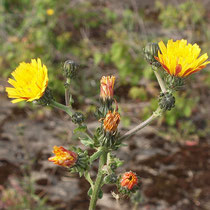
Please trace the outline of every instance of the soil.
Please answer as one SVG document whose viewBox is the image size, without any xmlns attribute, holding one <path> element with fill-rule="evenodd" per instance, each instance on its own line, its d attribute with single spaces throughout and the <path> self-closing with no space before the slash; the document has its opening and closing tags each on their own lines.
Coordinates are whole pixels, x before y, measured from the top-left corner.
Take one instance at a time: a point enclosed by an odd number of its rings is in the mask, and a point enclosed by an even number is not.
<svg viewBox="0 0 210 210">
<path fill-rule="evenodd" d="M 64 169 L 54 165 L 47 160 L 52 154 L 51 152 L 54 145 L 60 145 L 68 147 L 69 144 L 78 145 L 84 148 L 72 134 L 74 126 L 64 113 L 41 107 L 27 106 L 23 108 L 11 103 L 1 91 L 0 99 L 1 103 L 0 108 L 0 186 L 6 188 L 12 180 L 23 179 L 28 176 L 35 182 L 35 193 L 40 196 L 47 195 L 47 203 L 61 210 L 81 210 L 88 209 L 89 198 L 86 193 L 89 189 L 89 185 L 84 178 L 80 178 L 75 174 L 70 174 Z M 128 147 L 123 147 L 116 153 L 118 157 L 125 161 L 125 164 L 119 169 L 119 173 L 130 170 L 134 171 L 140 176 L 142 184 L 142 201 L 137 209 L 150 210 L 163 210 L 167 209 L 174 210 L 193 210 L 202 209 L 206 210 L 210 209 L 210 141 L 209 136 L 202 137 L 195 143 L 190 143 L 186 144 L 168 141 L 162 138 L 157 135 L 157 125 L 154 123 L 126 141 Z M 117 192 L 114 186 L 106 186 L 103 188 L 104 194 L 103 198 L 99 200 L 97 209 L 106 210 L 128 209 L 132 206 L 127 198 L 123 199 L 118 202 L 111 196 L 111 191 Z M 97 162 L 92 171 L 92 176 L 96 176 L 96 170 Z M 93 128 L 96 124 L 96 122 L 90 122 L 88 127 Z M 122 134 L 127 129 L 121 128 Z"/>
</svg>

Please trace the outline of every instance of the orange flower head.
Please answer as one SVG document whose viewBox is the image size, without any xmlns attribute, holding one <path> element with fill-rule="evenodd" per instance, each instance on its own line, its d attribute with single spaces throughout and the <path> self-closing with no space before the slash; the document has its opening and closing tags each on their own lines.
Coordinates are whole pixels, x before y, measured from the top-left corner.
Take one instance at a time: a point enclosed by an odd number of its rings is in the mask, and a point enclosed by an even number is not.
<svg viewBox="0 0 210 210">
<path fill-rule="evenodd" d="M 123 187 L 125 187 L 129 189 L 129 190 L 133 190 L 132 189 L 136 184 L 137 186 L 138 180 L 138 179 L 135 173 L 134 173 L 130 171 L 131 172 L 125 172 L 122 177 L 120 185 Z"/>
<path fill-rule="evenodd" d="M 200 53 L 201 49 L 200 48 L 197 44 L 193 44 L 193 45 L 189 43 L 187 45 L 187 40 L 182 39 L 182 40 L 173 41 L 172 39 L 168 41 L 167 45 L 166 47 L 162 40 L 158 43 L 160 50 L 159 52 L 158 50 L 158 57 L 154 58 L 159 61 L 162 66 L 170 75 L 183 78 L 184 77 L 191 75 L 193 73 L 197 72 L 206 67 L 206 65 L 210 63 L 210 61 L 205 61 L 209 58 L 208 57 L 207 53 L 204 54 L 199 57 L 198 57 Z"/>
<path fill-rule="evenodd" d="M 113 98 L 114 91 L 114 87 L 115 77 L 113 76 L 104 76 L 101 78 L 100 85 L 101 83 L 100 88 L 100 96 L 103 100 L 104 102 L 106 99 L 110 99 Z"/>
<path fill-rule="evenodd" d="M 68 150 L 61 146 L 60 147 L 54 146 L 53 154 L 54 152 L 55 156 L 53 157 L 51 157 L 47 160 L 54 162 L 54 164 L 66 167 L 72 167 L 74 165 L 78 158 L 78 155 L 77 154 L 73 152 Z"/>
<path fill-rule="evenodd" d="M 117 130 L 118 125 L 120 122 L 120 114 L 116 111 L 114 110 L 113 114 L 110 110 L 108 113 L 107 113 L 103 123 L 104 129 L 109 132 L 113 132 Z"/>
</svg>

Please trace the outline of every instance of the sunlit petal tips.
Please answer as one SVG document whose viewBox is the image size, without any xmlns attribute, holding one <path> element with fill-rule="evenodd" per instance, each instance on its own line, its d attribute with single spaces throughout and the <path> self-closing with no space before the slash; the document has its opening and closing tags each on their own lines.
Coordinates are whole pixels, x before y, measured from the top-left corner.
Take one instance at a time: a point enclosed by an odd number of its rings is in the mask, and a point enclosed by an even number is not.
<svg viewBox="0 0 210 210">
<path fill-rule="evenodd" d="M 100 97 L 105 101 L 107 99 L 111 99 L 113 98 L 114 90 L 115 77 L 113 76 L 104 76 L 101 78 L 100 85 Z"/>
<path fill-rule="evenodd" d="M 158 50 L 158 57 L 155 57 L 160 63 L 162 66 L 170 75 L 178 77 L 185 77 L 197 72 L 206 67 L 206 65 L 210 63 L 210 61 L 206 61 L 208 58 L 207 52 L 199 57 L 201 49 L 200 48 L 197 44 L 193 45 L 189 43 L 187 45 L 187 40 L 181 39 L 183 40 L 172 41 L 174 40 L 169 40 L 166 47 L 162 40 L 158 43 L 160 50 L 159 52 Z"/>
<path fill-rule="evenodd" d="M 54 157 L 50 157 L 48 160 L 52 162 L 54 162 L 54 164 L 66 167 L 72 167 L 76 162 L 78 158 L 78 155 L 77 154 L 73 152 L 68 150 L 61 146 L 60 147 L 54 146 L 53 151 L 53 152 L 55 155 Z"/>
<path fill-rule="evenodd" d="M 9 78 L 7 82 L 13 86 L 14 87 L 6 87 L 6 91 L 8 94 L 8 98 L 13 98 L 12 103 L 16 103 L 22 101 L 28 101 L 28 102 L 32 101 L 37 100 L 42 97 L 47 87 L 48 83 L 48 74 L 47 69 L 45 65 L 42 65 L 41 60 L 38 58 L 37 60 L 32 58 L 31 63 L 27 63 L 23 62 L 19 64 L 19 66 L 10 74 L 12 75 L 14 79 Z"/>
</svg>

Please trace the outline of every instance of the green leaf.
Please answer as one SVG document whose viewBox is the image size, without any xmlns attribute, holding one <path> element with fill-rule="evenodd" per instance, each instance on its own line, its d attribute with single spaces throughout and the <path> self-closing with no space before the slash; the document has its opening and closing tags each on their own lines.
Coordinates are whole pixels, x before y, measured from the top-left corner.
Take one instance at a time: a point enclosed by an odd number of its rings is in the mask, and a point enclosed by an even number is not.
<svg viewBox="0 0 210 210">
<path fill-rule="evenodd" d="M 81 138 L 82 137 L 79 138 L 82 144 L 88 147 L 88 146 L 93 147 L 94 143 L 94 142 L 91 138 L 87 137 Z"/>
<path fill-rule="evenodd" d="M 87 126 L 86 125 L 82 125 L 80 126 L 75 129 L 74 129 L 73 133 L 81 132 L 85 132 L 87 128 Z"/>
</svg>

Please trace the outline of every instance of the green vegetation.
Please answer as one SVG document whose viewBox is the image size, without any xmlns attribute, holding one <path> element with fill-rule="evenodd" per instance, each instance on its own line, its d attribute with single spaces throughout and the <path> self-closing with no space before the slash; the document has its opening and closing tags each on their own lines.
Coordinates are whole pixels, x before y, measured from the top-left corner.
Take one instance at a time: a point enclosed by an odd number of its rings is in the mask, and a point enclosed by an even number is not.
<svg viewBox="0 0 210 210">
<path fill-rule="evenodd" d="M 92 91 L 99 87 L 99 82 L 97 82 L 102 74 L 118 74 L 120 78 L 119 90 L 121 85 L 129 85 L 130 89 L 125 97 L 133 100 L 144 101 L 150 101 L 155 95 L 147 92 L 145 88 L 140 85 L 139 81 L 144 79 L 143 83 L 146 84 L 153 80 L 154 76 L 150 67 L 144 60 L 142 50 L 143 46 L 149 41 L 153 41 L 166 40 L 170 38 L 173 31 L 177 29 L 177 35 L 181 29 L 184 38 L 188 37 L 191 42 L 203 43 L 203 49 L 208 51 L 209 47 L 207 40 L 209 40 L 210 32 L 206 30 L 207 26 L 206 10 L 201 3 L 190 1 L 186 1 L 180 4 L 174 5 L 170 4 L 164 5 L 161 1 L 157 1 L 155 5 L 152 9 L 155 15 L 146 13 L 140 9 L 134 9 L 132 5 L 119 9 L 113 5 L 106 6 L 89 1 L 80 1 L 73 4 L 67 0 L 63 0 L 58 5 L 56 1 L 48 0 L 38 0 L 34 1 L 20 0 L 10 1 L 2 0 L 0 6 L 0 16 L 1 32 L 0 76 L 7 78 L 9 73 L 17 67 L 18 63 L 24 61 L 28 62 L 32 58 L 40 57 L 49 69 L 50 83 L 54 90 L 57 98 L 63 98 L 63 79 L 61 75 L 62 65 L 66 59 L 71 59 L 76 60 L 81 66 L 78 78 L 74 82 L 73 97 L 78 105 L 83 104 L 85 97 L 90 97 L 93 102 L 97 93 Z M 177 108 L 167 113 L 164 122 L 171 127 L 175 126 L 178 119 L 191 116 L 192 111 L 195 107 L 198 100 L 194 100 L 194 94 L 189 95 L 184 93 L 177 97 L 176 106 Z M 144 109 L 144 116 L 151 112 L 153 106 L 154 108 L 158 100 L 154 99 L 150 107 Z M 202 74 L 205 75 L 204 84 L 209 85 L 210 75 L 203 70 Z M 157 30 L 149 30 L 151 22 Z M 163 28 L 167 28 L 167 33 L 159 33 Z M 94 106 L 92 103 L 87 110 L 94 110 Z M 54 13 L 49 15 L 47 9 L 52 9 Z M 130 122 L 127 118 L 125 122 Z"/>
</svg>

